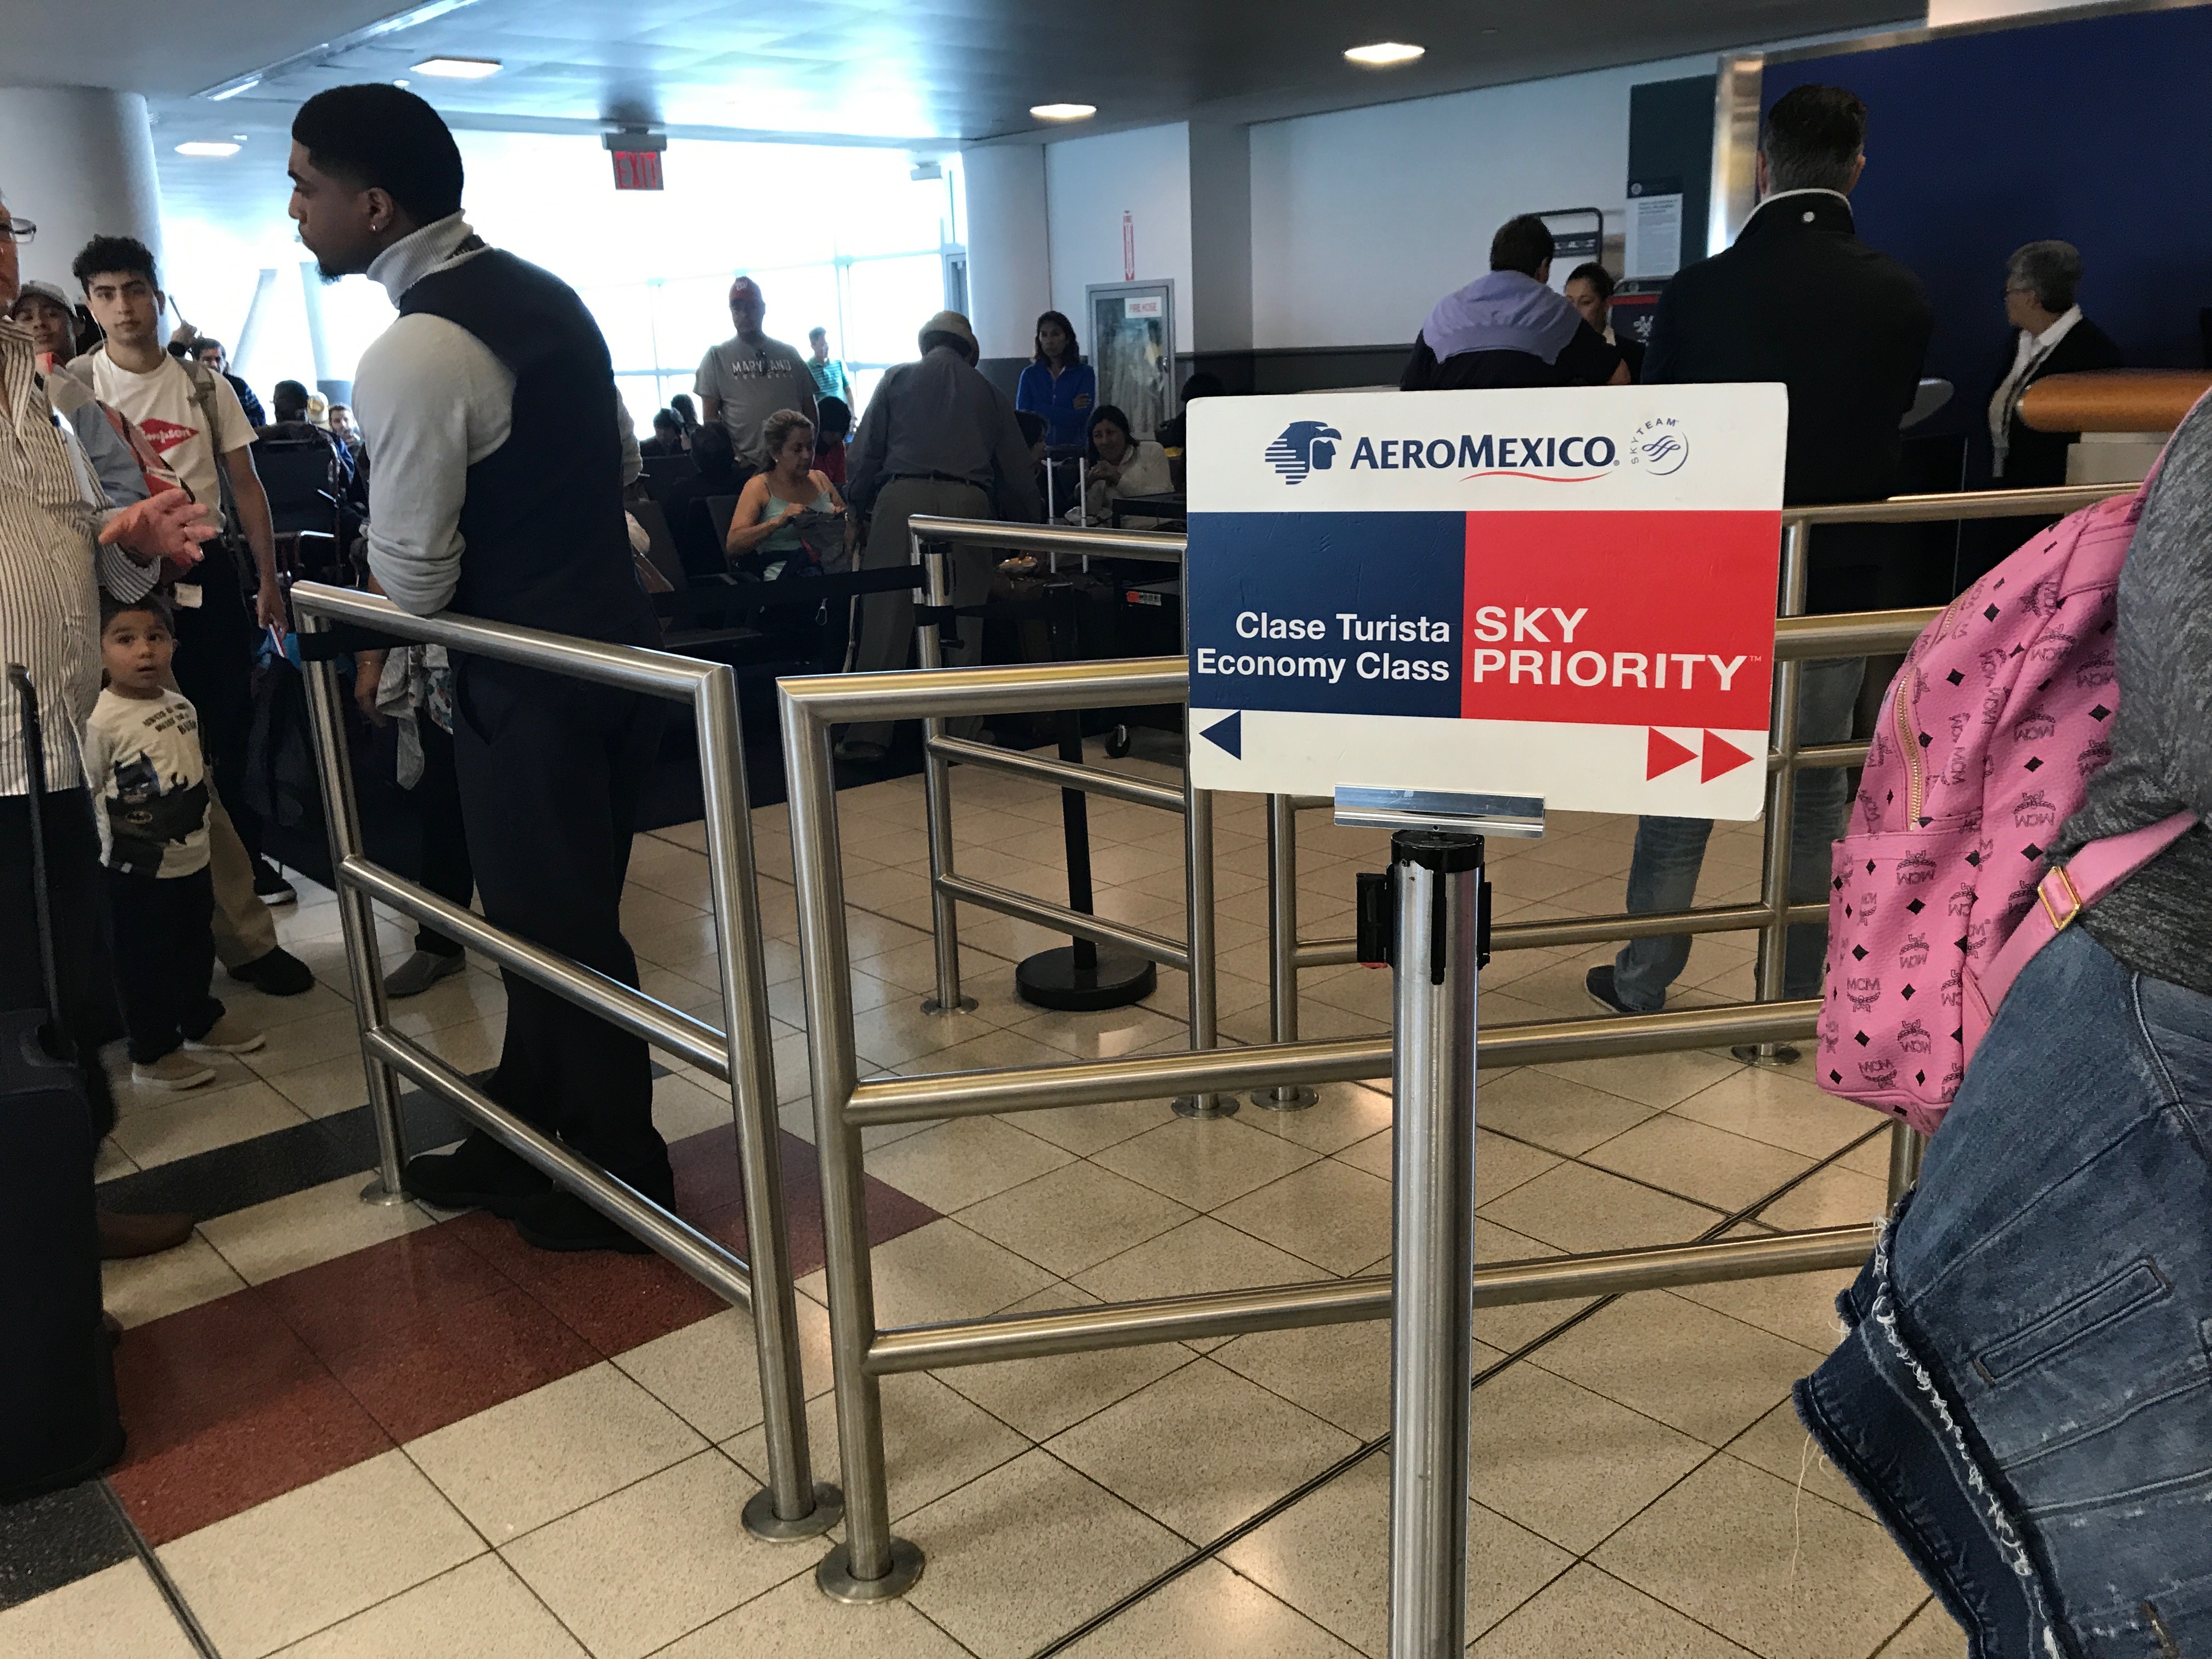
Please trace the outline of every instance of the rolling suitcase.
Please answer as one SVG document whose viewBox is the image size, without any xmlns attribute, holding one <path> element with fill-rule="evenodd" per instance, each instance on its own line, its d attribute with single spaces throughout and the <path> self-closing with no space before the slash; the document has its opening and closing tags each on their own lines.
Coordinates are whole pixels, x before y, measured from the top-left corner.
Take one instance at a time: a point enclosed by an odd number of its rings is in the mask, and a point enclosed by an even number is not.
<svg viewBox="0 0 2212 1659">
<path fill-rule="evenodd" d="M 115 1399 L 112 1345 L 103 1324 L 94 1176 L 95 1139 L 85 1081 L 61 1019 L 41 805 L 46 780 L 37 696 L 26 670 L 10 664 L 5 671 L 21 697 L 39 949 L 46 1006 L 0 1011 L 0 1504 L 78 1483 L 116 1461 L 125 1444 Z"/>
</svg>

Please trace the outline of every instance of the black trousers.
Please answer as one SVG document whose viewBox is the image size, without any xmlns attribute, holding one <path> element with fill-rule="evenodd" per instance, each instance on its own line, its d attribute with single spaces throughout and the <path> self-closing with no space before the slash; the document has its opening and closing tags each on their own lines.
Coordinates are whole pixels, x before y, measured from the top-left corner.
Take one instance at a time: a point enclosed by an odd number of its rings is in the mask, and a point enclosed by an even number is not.
<svg viewBox="0 0 2212 1659">
<path fill-rule="evenodd" d="M 258 632 L 234 556 L 211 542 L 199 566 L 201 605 L 175 607 L 177 647 L 172 667 L 180 691 L 195 705 L 202 747 L 226 810 L 250 855 L 258 862 L 262 854 L 262 825 L 246 802 L 245 770 L 253 714 L 252 681 Z"/>
<path fill-rule="evenodd" d="M 95 1051 L 123 1031 L 111 961 L 97 832 L 88 792 L 77 788 L 48 793 L 41 807 L 64 1022 L 86 1068 L 97 1134 L 104 1135 L 113 1127 L 115 1111 Z M 0 796 L 0 1008 L 43 1008 L 46 1000 L 36 932 L 28 797 Z"/>
<path fill-rule="evenodd" d="M 620 904 L 638 804 L 654 761 L 665 711 L 655 699 L 477 659 L 460 659 L 456 684 L 454 755 L 466 835 L 485 915 L 491 922 L 635 987 L 636 961 L 621 931 Z M 507 1018 L 501 1063 L 487 1090 L 494 1098 L 659 1202 L 672 1200 L 672 1176 L 664 1139 L 653 1125 L 650 1058 L 647 1044 L 507 972 Z"/>
<path fill-rule="evenodd" d="M 134 1063 L 150 1064 L 180 1048 L 185 1041 L 202 1037 L 224 1016 L 224 1006 L 210 991 L 216 958 L 212 925 L 214 902 L 212 878 L 205 867 L 189 875 L 165 878 L 106 870 L 117 977 L 121 988 L 130 1055 Z"/>
<path fill-rule="evenodd" d="M 459 907 L 469 908 L 474 894 L 475 878 L 468 848 L 454 755 L 454 738 L 422 713 L 416 720 L 423 758 L 423 772 L 410 793 L 420 815 L 422 852 L 419 878 L 422 885 Z M 445 957 L 462 956 L 464 946 L 427 925 L 418 925 L 414 943 L 416 950 Z"/>
</svg>

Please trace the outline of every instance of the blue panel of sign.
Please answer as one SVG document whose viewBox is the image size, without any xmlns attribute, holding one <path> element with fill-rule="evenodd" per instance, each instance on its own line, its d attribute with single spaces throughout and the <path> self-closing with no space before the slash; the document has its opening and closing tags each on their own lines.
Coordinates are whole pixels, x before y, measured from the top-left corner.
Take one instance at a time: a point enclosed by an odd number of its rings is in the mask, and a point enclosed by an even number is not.
<svg viewBox="0 0 2212 1659">
<path fill-rule="evenodd" d="M 1194 706 L 1455 718 L 1460 714 L 1462 607 L 1468 520 L 1463 513 L 1224 513 L 1191 514 L 1187 583 Z"/>
</svg>

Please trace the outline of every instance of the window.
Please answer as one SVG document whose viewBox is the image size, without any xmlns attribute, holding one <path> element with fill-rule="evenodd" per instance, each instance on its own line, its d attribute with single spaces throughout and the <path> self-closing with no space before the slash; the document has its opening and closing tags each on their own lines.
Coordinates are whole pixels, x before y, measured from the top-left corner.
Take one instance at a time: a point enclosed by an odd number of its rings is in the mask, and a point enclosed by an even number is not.
<svg viewBox="0 0 2212 1659">
<path fill-rule="evenodd" d="M 914 180 L 902 150 L 671 140 L 662 192 L 615 192 L 606 153 L 592 136 L 458 131 L 466 170 L 469 219 L 486 240 L 552 270 L 577 289 L 607 340 L 620 392 L 641 435 L 673 394 L 690 392 L 701 356 L 732 332 L 726 296 L 736 272 L 755 276 L 767 301 L 766 332 L 805 353 L 810 328 L 825 328 L 831 356 L 845 362 L 863 406 L 884 367 L 915 357 L 919 325 L 945 304 L 942 248 L 950 237 L 951 204 L 945 179 Z M 323 292 L 323 361 L 314 362 L 297 268 L 301 254 L 278 189 L 260 215 L 177 215 L 165 227 L 169 249 L 168 285 L 202 329 L 235 343 L 239 370 L 262 390 L 280 378 L 350 380 L 362 351 L 389 323 L 392 312 L 375 286 L 356 277 Z M 258 267 L 275 267 L 279 279 L 254 300 Z M 787 211 L 795 181 L 813 210 Z"/>
</svg>

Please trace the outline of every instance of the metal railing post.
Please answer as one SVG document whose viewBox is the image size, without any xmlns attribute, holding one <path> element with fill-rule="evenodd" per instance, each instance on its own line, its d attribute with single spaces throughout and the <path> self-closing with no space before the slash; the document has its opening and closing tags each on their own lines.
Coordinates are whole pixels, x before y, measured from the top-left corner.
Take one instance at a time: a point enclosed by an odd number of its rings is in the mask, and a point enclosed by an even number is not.
<svg viewBox="0 0 2212 1659">
<path fill-rule="evenodd" d="M 336 872 L 363 848 L 346 745 L 342 702 L 332 660 L 309 660 L 305 664 L 309 717 L 325 807 L 325 816 L 372 1117 L 378 1145 L 378 1173 L 359 1194 L 363 1202 L 386 1206 L 408 1201 L 401 1182 L 405 1150 L 397 1079 L 392 1069 L 370 1047 L 368 1038 L 389 1024 L 374 903 L 368 895 L 336 879 Z M 328 623 L 318 616 L 300 614 L 295 623 L 298 633 L 310 636 L 328 631 Z"/>
<path fill-rule="evenodd" d="M 1476 1036 L 1476 935 L 1484 839 L 1464 832 L 1401 830 L 1393 836 L 1393 880 L 1395 886 L 1394 1070 L 1395 1083 L 1389 1531 L 1389 1659 L 1456 1659 L 1464 1652 L 1470 1425 Z"/>
<path fill-rule="evenodd" d="M 764 1422 L 769 1483 L 745 1504 L 740 1519 L 749 1533 L 771 1541 L 795 1540 L 824 1533 L 842 1516 L 842 1498 L 836 1486 L 812 1481 L 785 1194 L 782 1188 L 778 1095 L 773 1066 L 749 796 L 734 670 L 719 665 L 701 684 L 694 702 L 702 787 L 711 902 L 716 925 L 728 1072 L 745 1213 L 757 1366 Z"/>
<path fill-rule="evenodd" d="M 1184 785 L 1188 963 L 1187 968 L 1190 1049 L 1210 1050 L 1218 1045 L 1217 1012 L 1214 845 L 1212 792 L 1193 788 L 1187 768 Z M 1212 1118 L 1233 1115 L 1239 1108 L 1233 1095 L 1200 1092 L 1175 1098 L 1172 1108 L 1179 1116 Z"/>
<path fill-rule="evenodd" d="M 1760 1001 L 1781 1000 L 1784 991 L 1794 832 L 1795 797 L 1804 662 L 1793 659 L 1778 663 L 1774 705 L 1774 761 L 1769 774 L 1763 854 L 1762 904 L 1770 919 L 1760 928 L 1755 975 L 1755 999 Z M 1809 524 L 1792 519 L 1784 524 L 1782 555 L 1780 615 L 1795 617 L 1804 613 L 1808 578 Z M 1752 1055 L 1764 1064 L 1794 1062 L 1796 1052 L 1780 1044 L 1757 1044 Z"/>
<path fill-rule="evenodd" d="M 848 945 L 828 727 L 811 720 L 807 708 L 787 695 L 780 697 L 817 1142 L 822 1192 L 825 1281 L 829 1304 L 834 1389 L 844 1492 L 846 1539 L 817 1564 L 816 1583 L 831 1598 L 854 1603 L 900 1596 L 920 1577 L 923 1563 L 920 1549 L 890 1533 L 879 1382 L 865 1364 L 877 1334 L 860 1137 L 845 1114 L 858 1079 Z"/>
<path fill-rule="evenodd" d="M 934 746 L 949 735 L 946 721 L 939 715 L 926 715 L 923 720 L 926 800 L 936 993 L 921 1005 L 927 1014 L 971 1011 L 978 1005 L 961 990 L 957 902 L 939 884 L 955 871 L 949 759 Z M 924 567 L 926 605 L 935 609 L 949 604 L 949 550 L 942 546 L 927 552 L 920 533 L 910 532 L 911 561 Z M 917 629 L 917 652 L 922 669 L 938 669 L 943 665 L 938 623 L 930 621 Z"/>
<path fill-rule="evenodd" d="M 1267 797 L 1267 820 L 1269 894 L 1268 926 L 1270 1012 L 1270 1041 L 1277 1043 L 1297 1042 L 1299 1011 L 1297 868 L 1297 798 L 1279 793 Z M 1252 1094 L 1253 1105 L 1272 1110 L 1299 1110 L 1317 1103 L 1318 1093 L 1308 1086 L 1279 1086 Z"/>
<path fill-rule="evenodd" d="M 1890 1133 L 1887 1200 L 1888 1208 L 1893 1212 L 1899 1202 L 1917 1181 L 1928 1139 L 1901 1121 L 1893 1123 Z"/>
</svg>

